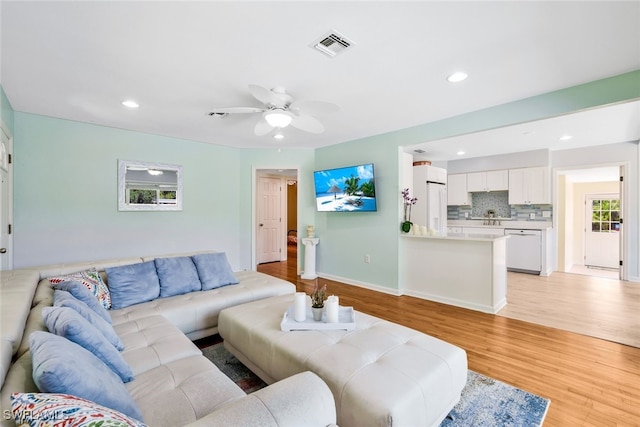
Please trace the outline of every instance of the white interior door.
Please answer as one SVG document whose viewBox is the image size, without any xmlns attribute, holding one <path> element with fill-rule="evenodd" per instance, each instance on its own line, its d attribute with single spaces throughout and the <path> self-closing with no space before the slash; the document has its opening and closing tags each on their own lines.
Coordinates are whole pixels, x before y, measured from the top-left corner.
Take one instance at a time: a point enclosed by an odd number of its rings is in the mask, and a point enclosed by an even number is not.
<svg viewBox="0 0 640 427">
<path fill-rule="evenodd" d="M 585 222 L 585 265 L 595 267 L 619 269 L 620 255 L 620 223 L 621 211 L 620 198 L 619 194 L 594 194 L 586 196 L 585 211 L 586 215 Z"/>
<path fill-rule="evenodd" d="M 281 256 L 281 230 L 282 224 L 281 201 L 281 178 L 259 177 L 257 197 L 258 201 L 257 218 L 258 227 L 257 234 L 258 256 L 258 263 L 264 263 L 268 262 L 279 261 Z"/>
<path fill-rule="evenodd" d="M 9 233 L 9 229 L 11 222 L 11 203 L 12 195 L 9 171 L 10 165 L 8 159 L 9 154 L 10 142 L 8 135 L 2 130 L 0 130 L 1 137 L 0 146 L 0 270 L 7 270 L 12 268 L 11 237 Z"/>
</svg>

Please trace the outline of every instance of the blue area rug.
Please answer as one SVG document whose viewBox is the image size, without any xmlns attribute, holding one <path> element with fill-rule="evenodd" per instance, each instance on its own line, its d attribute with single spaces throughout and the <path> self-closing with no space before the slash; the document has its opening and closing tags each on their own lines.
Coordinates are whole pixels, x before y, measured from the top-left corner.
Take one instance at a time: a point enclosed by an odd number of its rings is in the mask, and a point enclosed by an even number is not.
<svg viewBox="0 0 640 427">
<path fill-rule="evenodd" d="M 491 378 L 469 370 L 466 384 L 462 392 L 461 399 L 441 424 L 441 427 L 465 427 L 469 426 L 498 427 L 526 427 L 541 426 L 551 401 Z"/>
<path fill-rule="evenodd" d="M 460 400 L 445 420 L 441 423 L 441 427 L 526 427 L 541 426 L 547 411 L 550 401 L 491 378 L 468 370 L 468 378 Z M 222 343 L 217 343 L 202 349 L 204 355 L 215 364 L 226 375 L 248 394 L 266 386 L 266 384 L 225 349 Z"/>
</svg>

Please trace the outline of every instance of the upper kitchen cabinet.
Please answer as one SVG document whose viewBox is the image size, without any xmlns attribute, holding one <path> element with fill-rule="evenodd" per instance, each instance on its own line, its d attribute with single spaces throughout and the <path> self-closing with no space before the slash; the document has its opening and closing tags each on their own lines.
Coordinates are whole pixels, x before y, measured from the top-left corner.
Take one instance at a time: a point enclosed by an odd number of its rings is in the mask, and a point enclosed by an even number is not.
<svg viewBox="0 0 640 427">
<path fill-rule="evenodd" d="M 493 171 L 467 173 L 467 191 L 471 192 L 504 191 L 509 190 L 509 170 L 495 170 Z"/>
<path fill-rule="evenodd" d="M 550 179 L 549 167 L 537 167 L 533 168 L 509 169 L 509 188 L 508 203 L 511 205 L 534 204 L 551 204 Z"/>
<path fill-rule="evenodd" d="M 454 174 L 448 175 L 447 194 L 447 204 L 452 206 L 457 205 L 471 205 L 471 200 L 470 195 L 467 189 L 467 174 Z"/>
</svg>

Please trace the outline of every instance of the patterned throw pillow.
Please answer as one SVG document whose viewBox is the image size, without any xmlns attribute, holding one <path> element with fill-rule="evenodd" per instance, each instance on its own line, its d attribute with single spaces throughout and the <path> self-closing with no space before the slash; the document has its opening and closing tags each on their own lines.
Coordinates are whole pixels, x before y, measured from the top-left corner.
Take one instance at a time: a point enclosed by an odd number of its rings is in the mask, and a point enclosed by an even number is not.
<svg viewBox="0 0 640 427">
<path fill-rule="evenodd" d="M 109 427 L 146 427 L 144 424 L 117 411 L 85 399 L 66 394 L 48 393 L 12 393 L 11 398 L 12 412 L 16 425 L 34 427 L 60 425 L 80 427 L 98 426 Z"/>
<path fill-rule="evenodd" d="M 92 293 L 104 307 L 107 310 L 111 308 L 111 299 L 109 290 L 96 269 L 92 269 L 65 275 L 48 277 L 49 281 L 52 285 L 60 283 L 64 281 L 76 281 L 80 282 L 92 292 Z"/>
</svg>

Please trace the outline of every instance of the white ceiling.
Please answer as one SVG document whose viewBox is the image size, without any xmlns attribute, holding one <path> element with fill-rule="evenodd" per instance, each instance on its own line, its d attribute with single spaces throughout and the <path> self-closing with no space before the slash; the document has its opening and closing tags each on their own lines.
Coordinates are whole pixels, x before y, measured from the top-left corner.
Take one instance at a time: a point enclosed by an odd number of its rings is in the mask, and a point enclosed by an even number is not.
<svg viewBox="0 0 640 427">
<path fill-rule="evenodd" d="M 14 110 L 235 147 L 320 147 L 405 128 L 635 70 L 640 69 L 640 1 L 499 2 L 371 1 L 159 1 L 43 1 L 1 1 L 1 83 Z M 327 101 L 341 106 L 338 113 L 319 117 L 328 130 L 317 136 L 288 127 L 282 142 L 252 133 L 259 114 L 212 118 L 206 114 L 214 107 L 261 105 L 249 95 L 247 85 L 284 86 L 295 99 Z M 330 59 L 308 45 L 332 28 L 352 40 L 356 46 Z M 457 69 L 466 71 L 470 77 L 459 85 L 446 82 L 446 76 Z M 120 102 L 131 97 L 141 105 L 137 110 L 126 109 Z"/>
<path fill-rule="evenodd" d="M 414 154 L 415 159 L 426 159 L 436 161 L 456 160 L 460 159 L 542 149 L 563 150 L 581 147 L 640 140 L 640 101 L 633 101 L 547 119 L 470 134 L 404 147 L 404 151 Z M 415 154 L 415 150 L 422 150 L 426 153 Z M 571 138 L 567 140 L 560 140 L 566 136 Z"/>
</svg>

